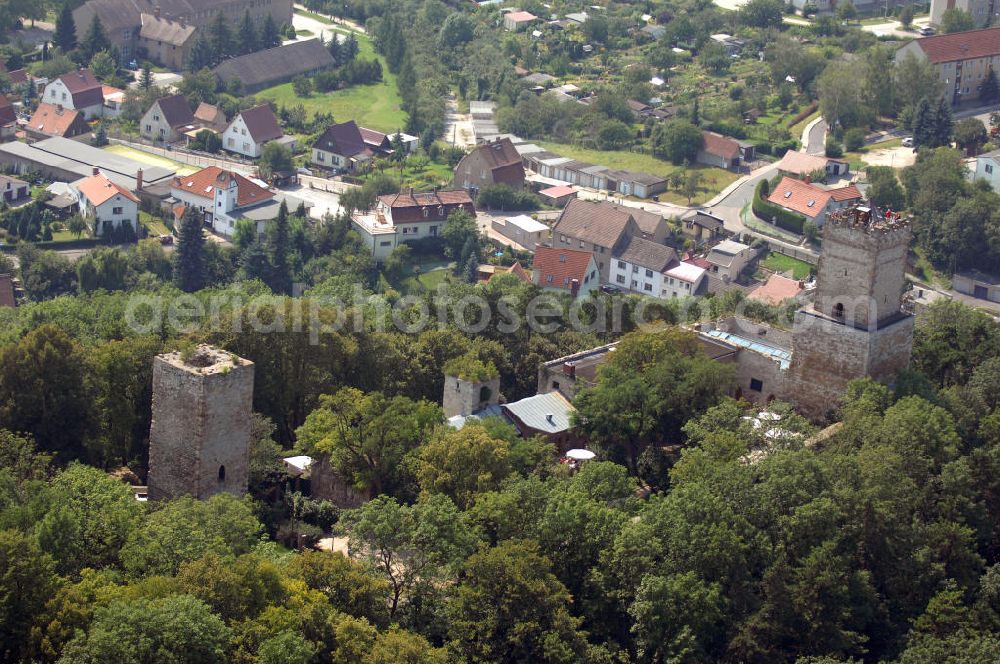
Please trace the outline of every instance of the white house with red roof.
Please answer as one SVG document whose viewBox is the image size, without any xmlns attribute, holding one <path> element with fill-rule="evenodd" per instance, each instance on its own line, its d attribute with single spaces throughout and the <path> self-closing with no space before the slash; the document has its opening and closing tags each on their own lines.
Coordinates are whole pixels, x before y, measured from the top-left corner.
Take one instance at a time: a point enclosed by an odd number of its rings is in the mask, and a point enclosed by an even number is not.
<svg viewBox="0 0 1000 664">
<path fill-rule="evenodd" d="M 50 104 L 80 111 L 87 120 L 102 117 L 104 112 L 104 96 L 103 87 L 90 70 L 86 69 L 80 69 L 60 76 L 46 85 L 43 94 L 42 101 Z"/>
<path fill-rule="evenodd" d="M 377 260 L 385 259 L 400 243 L 439 237 L 449 216 L 455 210 L 463 210 L 474 217 L 476 212 L 472 199 L 465 190 L 448 191 L 416 192 L 410 191 L 379 196 L 374 210 L 352 214 L 352 227 L 358 232 Z"/>
<path fill-rule="evenodd" d="M 507 31 L 516 32 L 522 30 L 528 26 L 539 20 L 537 16 L 527 11 L 514 11 L 506 14 L 503 21 L 504 27 Z"/>
<path fill-rule="evenodd" d="M 225 150 L 254 159 L 261 157 L 263 147 L 267 142 L 283 138 L 283 132 L 274 113 L 269 105 L 265 104 L 256 107 L 240 111 L 225 130 L 223 134 L 223 146 Z"/>
<path fill-rule="evenodd" d="M 139 200 L 131 191 L 115 183 L 95 168 L 94 174 L 71 185 L 78 198 L 80 215 L 89 221 L 96 236 L 103 236 L 125 225 L 130 226 L 133 233 L 137 233 Z"/>
<path fill-rule="evenodd" d="M 600 272 L 593 252 L 581 250 L 556 247 L 537 247 L 533 261 L 532 282 L 543 289 L 571 294 L 575 298 L 584 297 L 600 286 Z"/>
<path fill-rule="evenodd" d="M 230 238 L 233 234 L 236 221 L 241 218 L 248 218 L 258 222 L 258 233 L 262 230 L 263 222 L 276 216 L 277 206 L 274 202 L 275 193 L 259 185 L 243 175 L 212 166 L 190 175 L 174 177 L 171 187 L 171 195 L 185 206 L 192 207 L 201 213 L 205 225 L 210 227 L 217 233 Z"/>
<path fill-rule="evenodd" d="M 821 228 L 828 214 L 833 211 L 846 208 L 861 202 L 863 196 L 854 184 L 843 187 L 828 189 L 785 175 L 768 198 L 770 202 L 786 210 L 803 216 Z"/>
</svg>

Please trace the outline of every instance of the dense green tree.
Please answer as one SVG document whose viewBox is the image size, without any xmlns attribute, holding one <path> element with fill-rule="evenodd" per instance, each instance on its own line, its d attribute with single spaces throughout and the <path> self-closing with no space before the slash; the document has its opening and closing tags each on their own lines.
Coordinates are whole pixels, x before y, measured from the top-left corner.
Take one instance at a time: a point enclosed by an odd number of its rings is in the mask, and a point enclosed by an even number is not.
<svg viewBox="0 0 1000 664">
<path fill-rule="evenodd" d="M 364 618 L 374 625 L 381 626 L 388 622 L 387 604 L 390 587 L 387 581 L 373 575 L 369 568 L 339 553 L 319 551 L 306 551 L 290 560 L 287 570 L 289 575 L 303 580 L 309 588 L 323 592 L 333 607 L 350 615 Z"/>
<path fill-rule="evenodd" d="M 867 192 L 868 198 L 883 209 L 901 210 L 905 205 L 905 196 L 895 170 L 886 166 L 869 166 L 866 171 L 869 188 Z"/>
<path fill-rule="evenodd" d="M 923 98 L 934 101 L 944 93 L 944 85 L 933 66 L 925 59 L 917 57 L 908 53 L 895 65 L 895 85 L 897 104 L 897 110 L 913 112 Z"/>
<path fill-rule="evenodd" d="M 94 468 L 75 464 L 54 478 L 50 494 L 53 506 L 38 525 L 39 541 L 48 550 L 53 552 L 59 573 L 77 575 L 85 566 L 97 569 L 117 565 L 119 551 L 130 534 L 139 524 L 143 510 L 126 484 Z"/>
<path fill-rule="evenodd" d="M 86 33 L 79 45 L 86 62 L 88 61 L 98 53 L 105 51 L 111 52 L 112 45 L 108 39 L 100 19 L 95 13 L 89 25 Z"/>
<path fill-rule="evenodd" d="M 723 617 L 723 598 L 718 584 L 707 584 L 692 572 L 668 576 L 647 576 L 643 578 L 634 601 L 628 611 L 635 621 L 633 627 L 638 647 L 639 661 L 646 662 L 675 661 L 695 661 L 707 659 L 706 646 L 710 646 L 719 638 L 718 627 Z"/>
<path fill-rule="evenodd" d="M 214 63 L 214 56 L 212 46 L 209 40 L 204 37 L 204 35 L 199 35 L 195 40 L 188 54 L 186 65 L 186 69 L 192 72 L 196 72 L 211 67 Z"/>
<path fill-rule="evenodd" d="M 478 252 L 480 233 L 476 218 L 463 210 L 455 210 L 450 213 L 441 231 L 441 236 L 450 255 L 459 260 L 460 264 L 467 258 L 468 251 L 464 251 L 469 243 L 473 244 L 472 251 Z"/>
<path fill-rule="evenodd" d="M 940 27 L 943 34 L 948 34 L 972 30 L 976 27 L 975 21 L 970 13 L 961 9 L 955 8 L 950 8 L 945 10 L 941 16 L 940 23 Z"/>
<path fill-rule="evenodd" d="M 268 251 L 270 263 L 270 277 L 267 283 L 275 292 L 288 295 L 292 293 L 292 279 L 291 268 L 289 264 L 290 249 L 289 242 L 289 225 L 287 205 L 282 201 L 276 219 L 269 225 L 268 242 Z"/>
<path fill-rule="evenodd" d="M 423 495 L 442 493 L 450 498 L 462 509 L 467 509 L 480 493 L 496 489 L 512 472 L 509 443 L 492 437 L 486 429 L 475 424 L 467 424 L 459 431 L 441 431 L 420 449 L 419 465 L 416 474 Z"/>
<path fill-rule="evenodd" d="M 76 28 L 72 12 L 72 8 L 70 3 L 65 3 L 60 10 L 55 23 L 55 33 L 53 39 L 54 43 L 65 53 L 72 51 L 77 46 L 77 39 Z"/>
<path fill-rule="evenodd" d="M 569 611 L 571 598 L 566 589 L 550 571 L 550 562 L 539 553 L 536 546 L 529 542 L 503 542 L 495 547 L 482 549 L 467 560 L 463 568 L 462 580 L 456 589 L 454 598 L 447 608 L 449 615 L 449 631 L 454 648 L 470 662 L 587 662 L 587 644 L 577 619 Z"/>
<path fill-rule="evenodd" d="M 212 552 L 221 556 L 247 554 L 259 540 L 262 526 L 255 516 L 249 502 L 224 493 L 216 495 L 204 502 L 185 497 L 170 501 L 157 511 L 151 513 L 143 524 L 131 533 L 121 551 L 121 559 L 126 570 L 135 575 L 174 574 L 184 562 L 194 560 Z"/>
<path fill-rule="evenodd" d="M 692 123 L 682 120 L 674 120 L 662 128 L 658 127 L 654 132 L 654 151 L 659 155 L 666 157 L 676 164 L 681 164 L 685 162 L 693 162 L 702 146 L 704 141 L 701 130 Z"/>
<path fill-rule="evenodd" d="M 248 9 L 244 14 L 238 30 L 238 49 L 240 54 L 245 54 L 255 52 L 259 47 L 259 35 L 256 25 Z"/>
<path fill-rule="evenodd" d="M 904 30 L 909 30 L 912 24 L 915 12 L 914 8 L 908 4 L 902 8 L 898 17 L 900 24 Z"/>
<path fill-rule="evenodd" d="M 965 118 L 955 123 L 953 132 L 955 141 L 957 146 L 965 151 L 968 156 L 975 156 L 988 139 L 988 134 L 985 126 L 982 121 L 977 118 Z"/>
<path fill-rule="evenodd" d="M 442 418 L 440 408 L 426 401 L 415 401 L 402 397 L 387 397 L 377 391 L 366 394 L 354 388 L 342 388 L 337 393 L 320 397 L 320 407 L 310 413 L 297 433 L 300 447 L 311 454 L 329 454 L 332 466 L 358 490 L 374 495 L 407 489 L 408 473 L 402 462 L 409 452 L 417 448 L 431 428 L 440 423 Z"/>
<path fill-rule="evenodd" d="M 0 659 L 7 661 L 20 661 L 20 655 L 26 650 L 29 634 L 33 621 L 42 611 L 46 602 L 55 591 L 58 583 L 53 562 L 48 553 L 43 552 L 34 538 L 13 530 L 1 530 L 0 535 Z"/>
<path fill-rule="evenodd" d="M 997 78 L 995 70 L 990 67 L 980 89 L 980 99 L 987 103 L 995 101 L 1000 97 L 1000 86 L 998 86 Z"/>
<path fill-rule="evenodd" d="M 821 115 L 830 127 L 844 129 L 867 126 L 874 118 L 872 107 L 866 96 L 865 87 L 858 84 L 856 66 L 845 62 L 833 62 L 825 69 L 817 81 Z"/>
<path fill-rule="evenodd" d="M 90 404 L 85 390 L 83 373 L 84 359 L 78 346 L 61 328 L 46 324 L 33 330 L 17 343 L 0 348 L 0 421 L 10 430 L 31 434 L 43 450 L 56 453 L 64 460 L 77 458 L 83 454 L 82 441 L 90 426 Z"/>
<path fill-rule="evenodd" d="M 233 33 L 230 27 L 229 22 L 222 12 L 218 12 L 215 17 L 208 26 L 208 36 L 215 61 L 220 61 L 234 54 L 238 50 L 234 42 Z"/>
<path fill-rule="evenodd" d="M 913 366 L 922 372 L 936 384 L 941 385 L 962 384 L 972 376 L 976 367 L 987 358 L 1000 356 L 1000 332 L 986 315 L 956 301 L 942 300 L 931 305 L 919 319 L 914 336 Z"/>
<path fill-rule="evenodd" d="M 390 585 L 389 618 L 395 617 L 403 602 L 413 598 L 414 593 L 431 591 L 431 585 L 456 578 L 458 566 L 474 548 L 475 539 L 462 514 L 446 496 L 434 495 L 411 506 L 399 504 L 389 496 L 380 496 L 344 516 L 351 539 L 357 542 L 362 556 Z"/>
<path fill-rule="evenodd" d="M 187 206 L 181 221 L 177 248 L 174 258 L 174 282 L 178 287 L 186 292 L 194 292 L 204 287 L 206 283 L 205 242 L 200 214 L 193 206 Z"/>
<path fill-rule="evenodd" d="M 265 16 L 261 29 L 259 46 L 263 49 L 272 48 L 281 45 L 281 39 L 278 27 L 269 11 Z"/>
<path fill-rule="evenodd" d="M 179 568 L 176 579 L 180 590 L 205 602 L 213 612 L 227 622 L 254 618 L 269 605 L 279 605 L 286 600 L 286 592 L 282 585 L 282 577 L 279 570 L 275 565 L 252 554 L 242 555 L 235 559 L 221 557 L 216 553 L 209 553 L 201 558 L 184 563 Z"/>
<path fill-rule="evenodd" d="M 778 0 L 752 0 L 740 7 L 738 14 L 740 22 L 747 26 L 755 28 L 776 28 L 781 26 L 785 6 Z"/>
<path fill-rule="evenodd" d="M 453 12 L 445 19 L 440 28 L 440 33 L 438 38 L 441 46 L 445 49 L 453 49 L 472 40 L 474 36 L 474 32 L 475 24 L 469 15 L 461 12 Z"/>
<path fill-rule="evenodd" d="M 138 599 L 113 602 L 95 613 L 94 621 L 86 633 L 81 633 L 69 643 L 60 661 L 68 664 L 89 663 L 123 664 L 138 661 L 171 664 L 208 664 L 225 662 L 224 651 L 229 632 L 225 624 L 202 602 L 188 595 L 173 595 L 154 599 Z"/>
</svg>

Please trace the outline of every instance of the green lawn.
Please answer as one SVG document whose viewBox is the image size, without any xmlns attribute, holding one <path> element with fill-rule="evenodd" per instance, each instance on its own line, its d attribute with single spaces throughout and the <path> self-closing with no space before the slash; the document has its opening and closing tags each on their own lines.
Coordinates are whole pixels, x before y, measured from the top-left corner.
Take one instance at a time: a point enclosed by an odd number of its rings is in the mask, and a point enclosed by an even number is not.
<svg viewBox="0 0 1000 664">
<path fill-rule="evenodd" d="M 346 89 L 327 93 L 315 92 L 306 98 L 297 97 L 290 82 L 266 89 L 258 93 L 257 97 L 271 100 L 280 105 L 291 106 L 302 104 L 308 113 L 331 112 L 338 123 L 354 119 L 359 125 L 388 133 L 401 129 L 406 125 L 407 116 L 401 108 L 402 101 L 398 93 L 395 74 L 390 73 L 384 59 L 376 54 L 369 38 L 361 33 L 354 33 L 359 43 L 359 58 L 366 59 L 379 58 L 383 67 L 383 80 L 377 84 L 352 86 Z M 337 29 L 336 32 L 349 33 L 343 29 Z"/>
<path fill-rule="evenodd" d="M 163 223 L 163 221 L 145 212 L 140 211 L 140 223 L 147 228 L 151 236 L 166 235 L 171 233 L 170 229 Z"/>
<path fill-rule="evenodd" d="M 301 29 L 296 31 L 296 35 L 300 37 L 311 37 L 315 35 L 311 30 Z"/>
<path fill-rule="evenodd" d="M 791 270 L 793 279 L 804 279 L 808 277 L 812 268 L 810 264 L 800 260 L 775 252 L 770 252 L 766 259 L 760 262 L 760 266 L 769 270 L 780 273 L 785 273 Z"/>
<path fill-rule="evenodd" d="M 613 169 L 628 170 L 664 176 L 683 170 L 682 167 L 646 154 L 623 151 L 606 151 L 594 150 L 566 144 L 538 141 L 538 145 L 559 155 Z M 701 191 L 692 200 L 692 204 L 700 204 L 712 198 L 727 186 L 740 177 L 740 174 L 713 167 L 695 166 L 693 170 L 697 170 L 702 174 Z M 686 197 L 671 189 L 659 195 L 661 201 L 687 205 L 688 201 Z"/>
<path fill-rule="evenodd" d="M 426 156 L 416 155 L 408 158 L 404 163 L 401 177 L 398 165 L 389 161 L 380 161 L 374 173 L 383 173 L 399 181 L 401 190 L 411 187 L 417 190 L 427 190 L 439 186 L 447 185 L 452 180 L 453 171 L 448 165 L 430 161 Z M 362 178 L 366 179 L 372 175 L 367 175 Z"/>
<path fill-rule="evenodd" d="M 441 255 L 421 255 L 412 256 L 397 278 L 391 279 L 383 272 L 379 274 L 379 284 L 380 288 L 390 287 L 403 294 L 416 295 L 432 292 L 452 274 L 455 264 Z"/>
<path fill-rule="evenodd" d="M 201 170 L 197 167 L 189 165 L 164 157 L 150 153 L 126 145 L 116 144 L 104 147 L 103 149 L 109 152 L 127 157 L 141 163 L 153 166 L 161 167 L 176 171 L 178 175 L 188 175 Z"/>
</svg>

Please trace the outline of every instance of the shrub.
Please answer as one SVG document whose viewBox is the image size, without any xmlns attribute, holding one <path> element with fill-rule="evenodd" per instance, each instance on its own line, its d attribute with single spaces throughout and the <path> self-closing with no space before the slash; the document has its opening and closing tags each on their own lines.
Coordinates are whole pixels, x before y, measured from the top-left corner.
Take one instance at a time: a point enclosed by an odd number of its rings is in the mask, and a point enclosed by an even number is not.
<svg viewBox="0 0 1000 664">
<path fill-rule="evenodd" d="M 825 156 L 832 158 L 841 158 L 843 155 L 843 147 L 833 138 L 828 136 L 825 148 Z"/>
<path fill-rule="evenodd" d="M 861 127 L 855 127 L 846 131 L 844 135 L 844 142 L 845 148 L 849 151 L 858 151 L 864 146 L 865 132 Z"/>
</svg>

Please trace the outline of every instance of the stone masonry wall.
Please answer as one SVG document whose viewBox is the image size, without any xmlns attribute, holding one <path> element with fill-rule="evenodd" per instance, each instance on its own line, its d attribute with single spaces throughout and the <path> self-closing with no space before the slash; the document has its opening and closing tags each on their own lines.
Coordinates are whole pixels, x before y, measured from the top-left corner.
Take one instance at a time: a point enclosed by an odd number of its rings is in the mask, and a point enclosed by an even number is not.
<svg viewBox="0 0 1000 664">
<path fill-rule="evenodd" d="M 202 499 L 223 491 L 239 495 L 246 492 L 249 470 L 249 452 L 254 364 L 245 360 L 234 361 L 228 353 L 201 346 L 209 352 L 210 366 L 187 365 L 176 352 L 154 358 L 152 418 L 150 440 L 148 485 L 150 499 L 174 498 L 185 494 Z"/>
<path fill-rule="evenodd" d="M 487 406 L 497 404 L 499 399 L 500 379 L 496 378 L 485 382 L 463 380 L 455 376 L 445 376 L 442 401 L 445 418 L 460 415 L 470 415 Z M 485 401 L 481 401 L 480 397 L 483 386 L 489 390 L 489 398 Z"/>
</svg>

